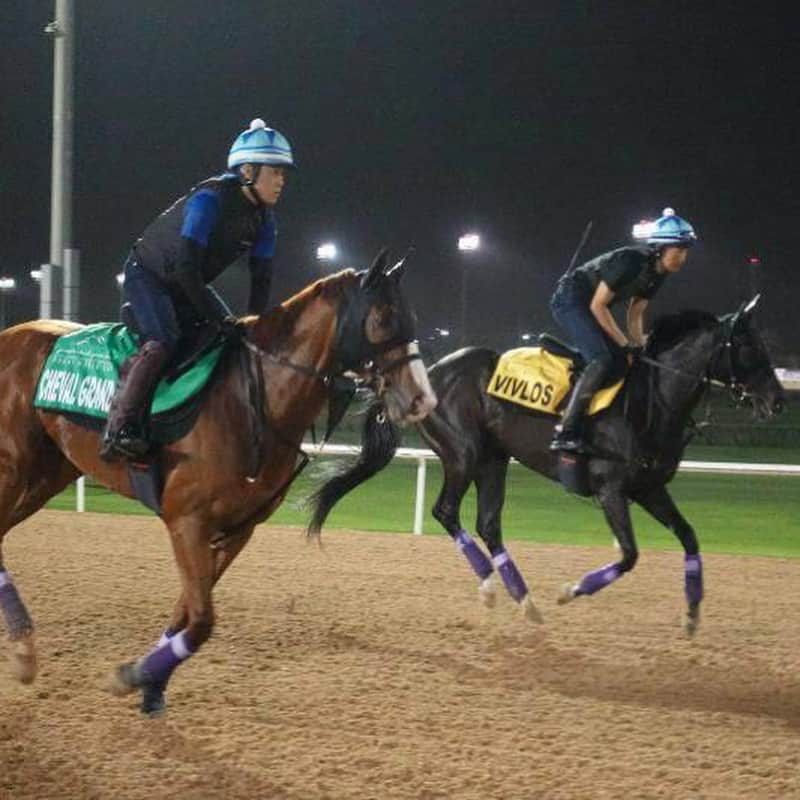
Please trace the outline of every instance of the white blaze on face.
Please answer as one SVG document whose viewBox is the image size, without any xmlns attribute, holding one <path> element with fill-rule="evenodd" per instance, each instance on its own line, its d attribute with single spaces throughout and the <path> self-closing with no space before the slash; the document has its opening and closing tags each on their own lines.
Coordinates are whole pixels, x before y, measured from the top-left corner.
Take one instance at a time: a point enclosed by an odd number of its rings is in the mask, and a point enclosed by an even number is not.
<svg viewBox="0 0 800 800">
<path fill-rule="evenodd" d="M 437 399 L 430 384 L 427 372 L 422 359 L 414 359 L 398 370 L 396 381 L 396 389 L 399 397 L 394 398 L 400 405 L 399 414 L 405 421 L 413 423 L 422 420 L 436 407 Z M 404 355 L 419 355 L 419 348 L 416 342 L 406 345 Z"/>
</svg>

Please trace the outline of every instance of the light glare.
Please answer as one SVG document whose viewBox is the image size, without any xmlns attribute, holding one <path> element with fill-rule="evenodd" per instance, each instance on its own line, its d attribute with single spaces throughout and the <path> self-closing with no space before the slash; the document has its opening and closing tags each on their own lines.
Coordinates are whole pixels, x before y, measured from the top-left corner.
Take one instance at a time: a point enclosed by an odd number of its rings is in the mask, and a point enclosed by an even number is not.
<svg viewBox="0 0 800 800">
<path fill-rule="evenodd" d="M 324 243 L 317 248 L 316 254 L 318 260 L 335 260 L 338 254 L 338 250 L 335 244 L 331 243 Z"/>
<path fill-rule="evenodd" d="M 634 239 L 648 239 L 654 230 L 655 222 L 650 220 L 642 220 L 633 226 L 632 231 L 632 235 Z"/>
<path fill-rule="evenodd" d="M 459 237 L 458 244 L 458 249 L 461 251 L 475 251 L 479 249 L 480 245 L 480 236 L 476 233 L 468 233 Z"/>
</svg>

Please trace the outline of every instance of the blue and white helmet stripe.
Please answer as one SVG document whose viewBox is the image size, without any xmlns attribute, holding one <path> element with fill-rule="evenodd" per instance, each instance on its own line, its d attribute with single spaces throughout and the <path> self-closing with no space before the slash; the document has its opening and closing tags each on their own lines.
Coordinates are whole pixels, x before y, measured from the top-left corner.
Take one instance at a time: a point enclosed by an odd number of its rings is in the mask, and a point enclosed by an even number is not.
<svg viewBox="0 0 800 800">
<path fill-rule="evenodd" d="M 278 131 L 268 127 L 263 120 L 257 118 L 252 121 L 249 127 L 238 136 L 230 149 L 227 164 L 229 169 L 248 163 L 265 164 L 277 166 L 294 166 L 291 147 L 287 139 Z"/>
<path fill-rule="evenodd" d="M 662 216 L 652 224 L 652 228 L 647 239 L 648 244 L 658 244 L 686 246 L 690 246 L 698 240 L 691 223 L 676 215 L 672 208 L 665 208 Z"/>
</svg>

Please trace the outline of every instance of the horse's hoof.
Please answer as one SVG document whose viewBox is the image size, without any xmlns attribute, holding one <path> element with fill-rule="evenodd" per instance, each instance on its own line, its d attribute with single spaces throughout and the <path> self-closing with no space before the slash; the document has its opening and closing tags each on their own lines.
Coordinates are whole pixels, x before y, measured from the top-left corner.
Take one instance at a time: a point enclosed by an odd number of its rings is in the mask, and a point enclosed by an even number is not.
<svg viewBox="0 0 800 800">
<path fill-rule="evenodd" d="M 109 688 L 112 694 L 119 697 L 125 696 L 134 692 L 141 687 L 140 680 L 135 662 L 129 662 L 119 666 L 113 674 L 109 686 Z"/>
<path fill-rule="evenodd" d="M 531 595 L 529 592 L 522 600 L 519 604 L 526 619 L 537 624 L 543 624 L 545 620 L 534 603 Z"/>
<path fill-rule="evenodd" d="M 493 573 L 480 582 L 478 591 L 481 602 L 488 608 L 492 608 L 495 606 L 497 598 L 495 585 L 493 579 Z"/>
<path fill-rule="evenodd" d="M 567 583 L 563 585 L 557 598 L 557 603 L 560 605 L 564 605 L 575 599 L 575 591 L 577 587 L 575 584 Z"/>
<path fill-rule="evenodd" d="M 688 637 L 692 638 L 696 633 L 699 627 L 700 617 L 700 608 L 696 606 L 694 607 L 690 607 L 686 615 L 684 625 L 684 629 Z"/>
<path fill-rule="evenodd" d="M 38 663 L 33 634 L 29 633 L 19 638 L 8 640 L 8 657 L 10 670 L 14 678 L 24 684 L 29 684 L 33 682 L 38 672 Z"/>
<path fill-rule="evenodd" d="M 155 718 L 161 716 L 166 713 L 166 703 L 164 695 L 164 690 L 162 686 L 149 684 L 142 687 L 142 701 L 140 707 L 141 713 L 151 718 Z"/>
</svg>

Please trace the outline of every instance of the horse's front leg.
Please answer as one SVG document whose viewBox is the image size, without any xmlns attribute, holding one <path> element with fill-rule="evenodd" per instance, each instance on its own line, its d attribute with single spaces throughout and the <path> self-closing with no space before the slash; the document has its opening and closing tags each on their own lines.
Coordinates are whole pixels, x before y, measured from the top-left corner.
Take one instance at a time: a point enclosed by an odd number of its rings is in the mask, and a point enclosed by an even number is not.
<svg viewBox="0 0 800 800">
<path fill-rule="evenodd" d="M 700 605 L 704 595 L 702 564 L 697 537 L 692 527 L 680 513 L 665 486 L 661 486 L 642 495 L 637 495 L 633 498 L 659 522 L 673 532 L 684 548 L 685 592 L 687 603 L 687 614 L 684 627 L 689 636 L 693 636 L 699 626 L 700 614 Z"/>
<path fill-rule="evenodd" d="M 215 557 L 210 545 L 212 531 L 208 525 L 192 517 L 178 519 L 169 525 L 174 552 L 181 579 L 186 616 L 186 626 L 172 636 L 164 636 L 160 645 L 138 660 L 121 665 L 115 673 L 111 691 L 121 696 L 140 688 L 146 694 L 154 689 L 162 695 L 171 676 L 177 666 L 193 655 L 210 636 L 214 625 L 212 590 L 214 583 Z M 162 709 L 153 709 L 147 713 L 155 713 Z"/>
<path fill-rule="evenodd" d="M 638 551 L 635 540 L 626 495 L 618 488 L 607 487 L 598 494 L 606 519 L 614 534 L 621 550 L 622 558 L 617 562 L 613 562 L 584 575 L 577 584 L 568 584 L 564 586 L 558 598 L 558 604 L 565 604 L 577 597 L 593 594 L 611 584 L 634 567 L 638 558 Z"/>
<path fill-rule="evenodd" d="M 213 551 L 214 563 L 214 586 L 251 538 L 255 527 L 255 522 L 249 522 L 242 525 L 222 531 L 222 536 L 212 540 L 210 545 Z M 167 681 L 151 683 L 142 688 L 141 712 L 149 716 L 154 716 L 164 712 L 166 708 L 165 692 Z M 165 645 L 188 624 L 188 614 L 185 593 L 181 592 L 180 596 L 175 605 L 169 625 L 162 634 L 154 650 Z"/>
<path fill-rule="evenodd" d="M 539 623 L 544 621 L 534 602 L 525 580 L 504 545 L 502 538 L 501 516 L 505 497 L 505 486 L 508 462 L 508 456 L 499 456 L 488 460 L 479 466 L 475 478 L 478 506 L 477 531 L 485 543 L 492 557 L 492 563 L 502 579 L 507 590 L 529 620 Z M 481 589 L 487 593 L 491 590 L 493 604 L 493 584 L 490 576 L 482 582 Z"/>
</svg>

